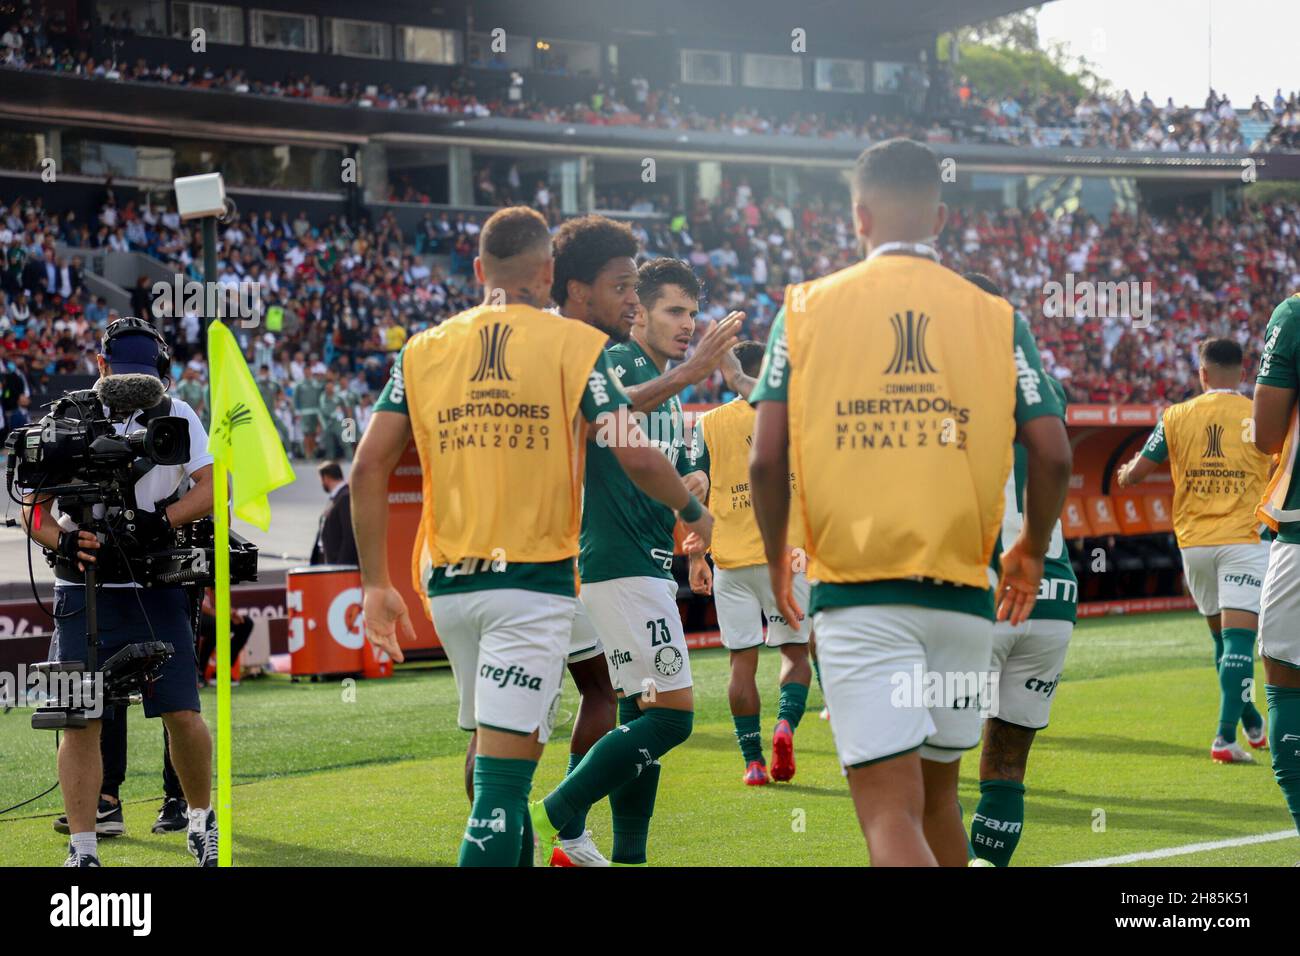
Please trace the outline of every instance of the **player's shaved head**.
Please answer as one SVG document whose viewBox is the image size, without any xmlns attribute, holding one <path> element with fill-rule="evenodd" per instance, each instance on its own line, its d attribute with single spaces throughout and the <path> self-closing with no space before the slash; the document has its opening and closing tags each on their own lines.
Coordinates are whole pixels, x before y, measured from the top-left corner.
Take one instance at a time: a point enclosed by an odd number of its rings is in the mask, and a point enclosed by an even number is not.
<svg viewBox="0 0 1300 956">
<path fill-rule="evenodd" d="M 1242 380 L 1244 361 L 1244 354 L 1239 342 L 1230 338 L 1209 338 L 1199 345 L 1200 375 L 1203 385 L 1207 388 L 1233 388 Z"/>
<path fill-rule="evenodd" d="M 760 343 L 753 341 L 744 341 L 736 344 L 733 348 L 733 352 L 739 361 L 744 374 L 752 378 L 758 377 L 765 354 L 765 347 Z"/>
<path fill-rule="evenodd" d="M 946 212 L 940 200 L 940 170 L 937 157 L 928 146 L 910 139 L 894 138 L 873 145 L 860 154 L 852 175 L 852 191 L 858 232 L 868 247 L 892 241 L 923 241 L 931 238 L 941 231 Z"/>
<path fill-rule="evenodd" d="M 1244 363 L 1244 353 L 1239 343 L 1229 338 L 1211 338 L 1202 342 L 1199 348 L 1200 363 L 1204 366 L 1211 366 L 1226 370 L 1239 371 Z"/>
<path fill-rule="evenodd" d="M 505 207 L 490 216 L 481 230 L 479 240 L 479 256 L 484 259 L 486 269 L 507 269 L 517 265 L 520 258 L 550 258 L 551 237 L 546 221 L 536 210 L 521 206 Z"/>
<path fill-rule="evenodd" d="M 485 287 L 485 302 L 501 304 L 493 298 L 497 290 L 504 290 L 507 301 L 521 301 L 539 307 L 545 306 L 548 297 L 552 265 L 550 232 L 545 219 L 536 211 L 528 207 L 514 206 L 501 209 L 488 218 L 479 235 L 479 254 L 475 264 L 479 280 Z"/>
</svg>

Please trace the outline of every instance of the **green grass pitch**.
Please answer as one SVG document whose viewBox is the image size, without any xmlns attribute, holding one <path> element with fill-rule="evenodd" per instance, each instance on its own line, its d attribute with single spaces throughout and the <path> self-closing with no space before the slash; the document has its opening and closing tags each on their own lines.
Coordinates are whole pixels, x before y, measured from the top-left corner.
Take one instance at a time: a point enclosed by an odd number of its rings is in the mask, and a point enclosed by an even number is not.
<svg viewBox="0 0 1300 956">
<path fill-rule="evenodd" d="M 1025 830 L 1014 865 L 1054 865 L 1276 832 L 1292 827 L 1264 751 L 1253 766 L 1215 766 L 1207 755 L 1218 712 L 1210 635 L 1197 615 L 1173 614 L 1083 622 L 1076 632 L 1049 728 L 1040 734 L 1028 764 Z M 467 810 L 461 776 L 466 735 L 455 726 L 455 689 L 448 670 L 426 667 L 403 669 L 391 680 L 357 682 L 352 703 L 339 682 L 293 684 L 284 676 L 248 681 L 234 690 L 234 860 L 238 866 L 444 865 L 454 863 Z M 747 789 L 726 703 L 727 655 L 720 649 L 693 653 L 697 709 L 694 736 L 666 758 L 650 842 L 651 865 L 848 866 L 868 863 L 826 723 L 817 718 L 823 701 L 815 685 L 796 739 L 798 774 L 792 783 Z M 105 866 L 192 866 L 181 835 L 154 836 L 148 831 L 161 795 L 161 726 L 132 707 L 129 776 L 123 788 L 128 836 L 100 843 Z M 27 710 L 0 715 L 0 746 L 6 770 L 0 777 L 0 809 L 38 793 L 55 781 L 54 734 L 30 730 Z M 66 837 L 54 833 L 50 822 L 62 809 L 58 791 L 0 818 L 0 865 L 57 865 L 66 853 Z M 1290 865 L 1300 859 L 1300 842 L 1285 839 L 1148 861 L 1157 865 Z M 537 774 L 534 795 L 546 793 L 564 774 L 568 732 L 577 698 L 567 680 L 561 720 Z M 765 651 L 760 673 L 765 735 L 770 735 L 775 709 L 778 654 Z M 968 819 L 978 800 L 975 752 L 963 760 L 961 798 Z M 611 839 L 607 802 L 593 809 L 588 824 L 606 853 Z M 204 691 L 203 711 L 214 720 L 215 696 Z"/>
</svg>

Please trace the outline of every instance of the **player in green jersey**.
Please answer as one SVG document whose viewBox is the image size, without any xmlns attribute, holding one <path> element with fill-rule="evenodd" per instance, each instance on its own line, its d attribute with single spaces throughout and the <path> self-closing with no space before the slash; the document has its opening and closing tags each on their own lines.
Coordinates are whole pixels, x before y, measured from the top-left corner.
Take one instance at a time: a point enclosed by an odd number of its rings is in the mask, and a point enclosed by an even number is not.
<svg viewBox="0 0 1300 956">
<path fill-rule="evenodd" d="M 658 757 L 689 737 L 693 708 L 689 667 L 672 571 L 674 516 L 618 478 L 608 466 L 625 436 L 598 432 L 589 440 L 579 565 L 582 579 L 581 600 L 604 645 L 608 675 L 619 694 L 620 734 L 610 729 L 571 769 L 563 784 L 533 809 L 535 830 L 554 863 L 562 865 L 593 801 L 609 794 L 614 826 L 613 863 L 644 864 L 649 826 L 658 784 Z M 662 258 L 635 269 L 636 239 L 626 226 L 595 215 L 565 223 L 556 238 L 556 274 L 552 294 L 563 314 L 586 321 L 605 331 L 615 343 L 607 351 L 612 371 L 627 392 L 643 430 L 683 476 L 691 475 L 684 418 L 677 392 L 713 373 L 734 343 L 743 314 L 733 313 L 710 329 L 691 358 L 683 360 L 694 334 L 700 286 L 687 264 Z M 704 484 L 703 475 L 686 480 L 693 493 Z M 682 362 L 669 371 L 668 361 Z"/>
<path fill-rule="evenodd" d="M 999 866 L 1007 866 L 1022 834 L 1024 818 L 1024 779 L 1029 752 L 1037 731 L 1046 727 L 1077 616 L 1078 586 L 1058 519 L 1052 533 L 1036 602 L 1028 620 L 1016 626 L 1005 621 L 994 624 L 991 680 L 997 680 L 987 708 L 980 763 L 980 799 L 972 819 L 970 839 L 974 856 Z M 995 581 L 1000 571 L 1000 553 L 1016 540 L 1024 523 L 1024 492 L 1027 473 L 1027 451 L 1020 443 L 1014 444 L 1014 468 L 1008 479 L 1001 535 L 994 546 L 990 580 Z M 1067 402 L 1066 390 L 1054 376 L 1042 376 L 1058 399 L 1062 420 Z M 964 277 L 994 296 L 1003 293 L 984 275 L 972 272 Z"/>
<path fill-rule="evenodd" d="M 1277 306 L 1268 323 L 1256 386 L 1253 408 L 1257 447 L 1267 454 L 1280 454 L 1280 460 L 1257 514 L 1278 534 L 1270 546 L 1269 563 L 1262 589 L 1258 639 L 1266 677 L 1266 693 L 1269 715 L 1269 742 L 1274 772 L 1296 826 L 1300 830 L 1300 625 L 1300 488 L 1296 465 L 1300 439 L 1296 402 L 1300 384 L 1300 295 L 1293 295 Z"/>
<path fill-rule="evenodd" d="M 480 443 L 475 467 L 488 476 L 474 489 L 465 489 L 465 510 L 444 519 L 452 534 L 478 534 L 479 541 L 456 546 L 464 559 L 434 566 L 427 580 L 430 611 L 451 664 L 460 699 L 459 725 L 482 739 L 474 763 L 472 808 L 460 854 L 461 865 L 492 866 L 531 865 L 535 851 L 525 806 L 536 764 L 551 731 L 576 607 L 574 561 L 577 546 L 574 508 L 550 520 L 550 527 L 565 529 L 568 558 L 552 560 L 488 558 L 483 513 L 517 508 L 519 519 L 510 523 L 524 539 L 539 532 L 527 518 L 537 519 L 536 503 L 520 497 L 519 459 Z M 415 338 L 395 365 L 359 449 L 351 478 L 360 497 L 352 510 L 363 582 L 366 636 L 401 662 L 397 630 L 410 637 L 411 623 L 403 600 L 390 584 L 385 541 L 388 522 L 386 483 L 413 436 L 425 467 L 438 467 L 444 483 L 457 472 L 438 465 L 436 440 L 424 426 L 449 399 L 468 397 L 475 378 L 439 381 L 428 373 L 440 348 L 442 367 L 469 369 L 475 337 L 463 333 L 498 305 L 526 335 L 562 336 L 590 353 L 595 337 L 594 367 L 560 354 L 561 369 L 538 363 L 555 360 L 520 356 L 520 346 L 502 380 L 550 384 L 559 375 L 562 388 L 572 390 L 575 379 L 585 387 L 572 421 L 603 424 L 606 416 L 619 417 L 633 439 L 615 451 L 639 488 L 675 507 L 688 525 L 708 536 L 712 519 L 629 419 L 627 396 L 613 383 L 599 334 L 535 310 L 546 302 L 552 272 L 551 239 L 544 220 L 532 209 L 514 207 L 498 211 L 483 228 L 474 270 L 484 289 L 484 306 L 456 317 L 447 338 L 430 329 Z M 570 493 L 576 494 L 577 447 L 569 440 L 549 453 Z M 406 375 L 412 346 L 423 374 Z M 515 491 L 500 499 L 502 487 Z M 482 343 L 478 361 L 489 352 Z M 498 361 L 505 370 L 504 347 Z"/>
</svg>

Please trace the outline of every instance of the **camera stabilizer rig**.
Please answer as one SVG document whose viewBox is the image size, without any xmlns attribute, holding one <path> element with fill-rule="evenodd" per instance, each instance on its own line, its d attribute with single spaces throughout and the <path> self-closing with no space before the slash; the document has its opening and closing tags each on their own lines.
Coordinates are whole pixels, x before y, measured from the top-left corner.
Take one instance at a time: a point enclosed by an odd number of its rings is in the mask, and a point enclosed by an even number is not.
<svg viewBox="0 0 1300 956">
<path fill-rule="evenodd" d="M 113 403 L 115 396 L 140 394 L 141 383 L 127 383 L 128 387 L 71 393 L 58 400 L 42 421 L 14 430 L 6 441 L 8 494 L 16 501 L 15 486 L 31 490 L 27 504 L 52 502 L 82 530 L 94 533 L 102 545 L 96 560 L 80 572 L 75 557 L 47 550 L 45 559 L 58 573 L 84 575 L 87 661 L 45 662 L 32 667 L 60 692 L 32 715 L 32 726 L 38 730 L 85 726 L 97 694 L 105 705 L 124 705 L 139 701 L 175 647 L 157 640 L 129 645 L 99 667 L 97 596 L 104 578 L 146 587 L 205 587 L 214 584 L 215 550 L 213 523 L 210 516 L 169 531 L 163 540 L 141 540 L 134 490 L 136 481 L 153 466 L 182 464 L 189 460 L 189 432 L 185 420 L 168 415 L 160 384 L 149 384 L 143 401 Z M 228 542 L 232 583 L 256 580 L 258 550 L 250 542 L 231 531 Z M 143 406 L 146 426 L 127 435 L 117 435 L 113 420 L 104 416 L 101 400 L 129 416 Z M 145 376 L 115 376 L 100 382 L 141 378 Z"/>
</svg>

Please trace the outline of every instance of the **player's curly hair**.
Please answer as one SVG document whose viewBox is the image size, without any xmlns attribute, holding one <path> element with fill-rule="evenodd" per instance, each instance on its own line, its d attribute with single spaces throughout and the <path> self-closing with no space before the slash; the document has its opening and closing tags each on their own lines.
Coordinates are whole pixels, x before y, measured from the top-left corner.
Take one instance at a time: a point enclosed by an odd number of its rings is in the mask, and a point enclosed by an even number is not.
<svg viewBox="0 0 1300 956">
<path fill-rule="evenodd" d="M 639 252 L 639 245 L 629 226 L 602 216 L 592 214 L 566 221 L 555 235 L 553 245 L 555 263 L 551 297 L 562 308 L 568 300 L 567 282 L 572 279 L 587 284 L 593 283 L 597 275 L 610 260 L 617 258 L 636 258 Z"/>
<path fill-rule="evenodd" d="M 698 279 L 688 263 L 680 259 L 668 257 L 661 257 L 644 263 L 639 269 L 638 276 L 637 293 L 642 305 L 647 309 L 652 308 L 667 286 L 677 286 L 693 299 L 700 298 L 701 287 Z"/>
</svg>

